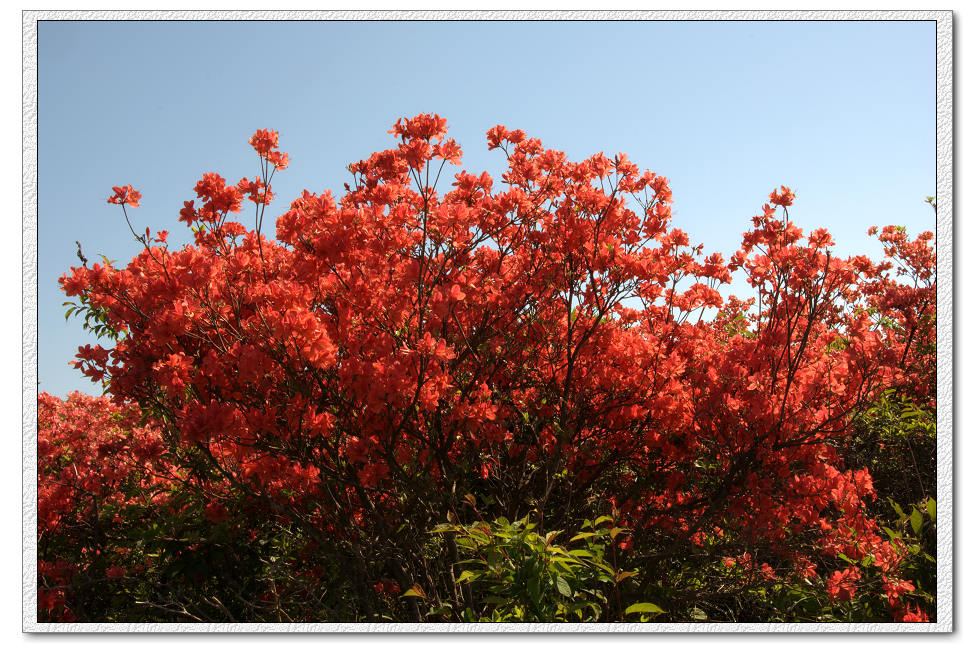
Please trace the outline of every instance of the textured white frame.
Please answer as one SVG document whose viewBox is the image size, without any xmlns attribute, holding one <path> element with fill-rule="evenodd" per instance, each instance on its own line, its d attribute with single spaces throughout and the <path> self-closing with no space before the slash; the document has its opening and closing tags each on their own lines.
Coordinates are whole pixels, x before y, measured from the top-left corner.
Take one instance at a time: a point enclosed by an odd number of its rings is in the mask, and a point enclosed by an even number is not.
<svg viewBox="0 0 975 653">
<path fill-rule="evenodd" d="M 23 460 L 23 588 L 23 632 L 372 632 L 395 633 L 424 632 L 592 632 L 615 633 L 658 632 L 875 632 L 953 632 L 953 307 L 952 303 L 953 271 L 953 18 L 949 11 L 263 11 L 23 11 L 23 163 L 22 172 L 23 224 Z M 938 471 L 938 610 L 936 624 L 725 624 L 721 623 L 639 624 L 426 624 L 407 623 L 379 624 L 322 623 L 294 624 L 162 624 L 38 623 L 36 582 L 37 348 L 37 154 L 37 22 L 43 20 L 176 20 L 197 21 L 229 19 L 259 21 L 298 20 L 559 20 L 722 20 L 936 21 L 937 65 L 937 268 L 939 280 L 937 302 L 938 391 L 937 395 Z"/>
</svg>

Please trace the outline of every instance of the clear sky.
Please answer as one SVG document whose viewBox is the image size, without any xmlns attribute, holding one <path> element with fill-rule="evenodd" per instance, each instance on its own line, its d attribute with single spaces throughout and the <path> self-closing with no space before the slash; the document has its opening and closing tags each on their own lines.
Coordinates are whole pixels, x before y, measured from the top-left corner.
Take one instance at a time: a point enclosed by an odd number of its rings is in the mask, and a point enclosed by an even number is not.
<svg viewBox="0 0 975 653">
<path fill-rule="evenodd" d="M 66 322 L 57 278 L 77 263 L 77 239 L 92 263 L 102 254 L 122 265 L 138 252 L 118 207 L 105 203 L 113 185 L 131 184 L 144 194 L 141 207 L 129 211 L 136 228 L 169 229 L 172 245 L 190 240 L 177 214 L 203 172 L 216 171 L 232 182 L 258 173 L 248 139 L 258 127 L 279 130 L 281 149 L 291 155 L 291 167 L 275 176 L 272 215 L 279 215 L 302 189 L 339 191 L 349 177 L 345 166 L 393 143 L 387 131 L 398 117 L 433 111 L 447 118 L 450 132 L 464 149 L 464 169 L 499 173 L 504 155 L 486 151 L 485 131 L 496 124 L 522 129 L 577 161 L 596 152 L 626 152 L 637 165 L 669 177 L 674 193 L 674 223 L 708 250 L 732 254 L 772 188 L 789 184 L 799 195 L 790 215 L 803 229 L 825 226 L 835 235 L 837 253 L 879 255 L 881 249 L 864 233 L 872 225 L 900 224 L 914 233 L 935 228 L 934 216 L 923 197 L 935 194 L 935 22 L 330 22 L 245 23 L 231 22 L 42 22 L 39 28 L 38 389 L 62 396 L 76 389 L 96 394 L 101 391 L 68 365 L 79 345 L 93 341 L 75 317 Z"/>
</svg>

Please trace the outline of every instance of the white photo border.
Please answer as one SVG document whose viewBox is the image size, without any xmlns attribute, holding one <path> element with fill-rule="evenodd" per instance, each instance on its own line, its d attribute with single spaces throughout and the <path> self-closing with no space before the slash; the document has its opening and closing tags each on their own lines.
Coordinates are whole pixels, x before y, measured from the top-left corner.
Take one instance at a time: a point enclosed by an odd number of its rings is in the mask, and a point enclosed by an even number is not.
<svg viewBox="0 0 975 653">
<path fill-rule="evenodd" d="M 327 632 L 426 633 L 441 632 L 636 633 L 649 632 L 896 633 L 953 633 L 953 301 L 953 13 L 944 11 L 509 11 L 122 11 L 23 11 L 22 101 L 23 303 L 22 450 L 23 518 L 22 615 L 24 632 L 82 633 L 87 632 L 228 632 Z M 925 624 L 873 623 L 834 624 L 688 623 L 607 624 L 501 623 L 494 624 L 342 623 L 271 624 L 93 623 L 41 623 L 37 622 L 37 476 L 37 272 L 38 238 L 37 189 L 38 178 L 37 103 L 38 21 L 91 21 L 95 20 L 184 21 L 236 20 L 241 21 L 455 20 L 530 21 L 548 20 L 611 21 L 936 21 L 937 119 L 937 270 L 939 279 L 937 301 L 938 390 L 937 395 L 938 473 L 937 622 Z"/>
</svg>

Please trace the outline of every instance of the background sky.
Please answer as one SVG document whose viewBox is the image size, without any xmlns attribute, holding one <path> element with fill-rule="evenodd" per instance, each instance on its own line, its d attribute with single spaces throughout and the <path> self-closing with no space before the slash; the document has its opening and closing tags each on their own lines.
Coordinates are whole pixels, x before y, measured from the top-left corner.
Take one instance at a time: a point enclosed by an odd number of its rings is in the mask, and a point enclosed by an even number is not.
<svg viewBox="0 0 975 653">
<path fill-rule="evenodd" d="M 256 156 L 246 142 L 258 127 L 279 130 L 281 149 L 291 155 L 291 167 L 275 176 L 271 215 L 283 213 L 302 189 L 340 191 L 349 176 L 344 167 L 394 143 L 387 132 L 398 117 L 433 111 L 447 118 L 450 134 L 464 147 L 464 169 L 498 174 L 504 153 L 486 151 L 485 131 L 496 124 L 519 128 L 577 161 L 596 152 L 626 152 L 637 165 L 669 177 L 674 194 L 674 224 L 710 251 L 732 254 L 772 189 L 783 183 L 798 193 L 789 217 L 806 230 L 824 225 L 833 233 L 839 255 L 882 252 L 865 232 L 871 225 L 904 224 L 912 234 L 935 227 L 934 215 L 923 197 L 935 194 L 935 22 L 328 22 L 41 22 L 39 29 L 38 76 L 38 370 L 39 390 L 63 396 L 76 388 L 97 395 L 101 390 L 68 365 L 79 345 L 93 341 L 74 316 L 66 322 L 57 279 L 77 262 L 77 239 L 91 263 L 102 254 L 122 265 L 139 252 L 118 207 L 105 203 L 113 185 L 131 184 L 143 193 L 141 207 L 129 211 L 136 229 L 168 229 L 173 246 L 189 240 L 190 232 L 176 218 L 203 172 L 216 171 L 231 182 L 257 173 Z"/>
</svg>

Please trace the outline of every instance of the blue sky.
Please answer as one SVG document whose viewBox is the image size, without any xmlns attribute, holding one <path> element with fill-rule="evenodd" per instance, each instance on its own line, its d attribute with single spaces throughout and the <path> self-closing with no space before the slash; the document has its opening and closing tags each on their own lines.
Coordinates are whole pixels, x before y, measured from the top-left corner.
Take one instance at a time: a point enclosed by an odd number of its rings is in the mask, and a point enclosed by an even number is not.
<svg viewBox="0 0 975 653">
<path fill-rule="evenodd" d="M 38 389 L 60 395 L 78 389 L 97 394 L 100 390 L 67 365 L 80 345 L 92 341 L 76 319 L 66 322 L 57 278 L 76 262 L 76 239 L 90 261 L 103 254 L 122 265 L 138 252 L 118 207 L 105 203 L 113 185 L 131 184 L 143 193 L 142 206 L 129 212 L 137 228 L 168 229 L 175 244 L 189 239 L 177 213 L 203 172 L 216 171 L 231 181 L 256 174 L 256 158 L 246 141 L 258 127 L 278 130 L 292 167 L 275 176 L 273 215 L 281 214 L 302 189 L 339 191 L 348 177 L 345 166 L 393 143 L 386 132 L 398 117 L 433 111 L 447 118 L 451 134 L 464 147 L 464 168 L 499 173 L 504 155 L 487 151 L 484 133 L 496 123 L 523 130 L 577 160 L 598 151 L 627 153 L 636 164 L 669 177 L 675 195 L 674 222 L 707 250 L 732 254 L 772 188 L 786 183 L 799 193 L 791 216 L 802 228 L 827 227 L 833 232 L 839 254 L 880 252 L 864 232 L 871 225 L 902 224 L 913 233 L 934 228 L 934 215 L 923 199 L 935 193 L 935 26 L 933 22 L 547 22 L 321 23 L 43 22 L 39 28 Z"/>
</svg>

